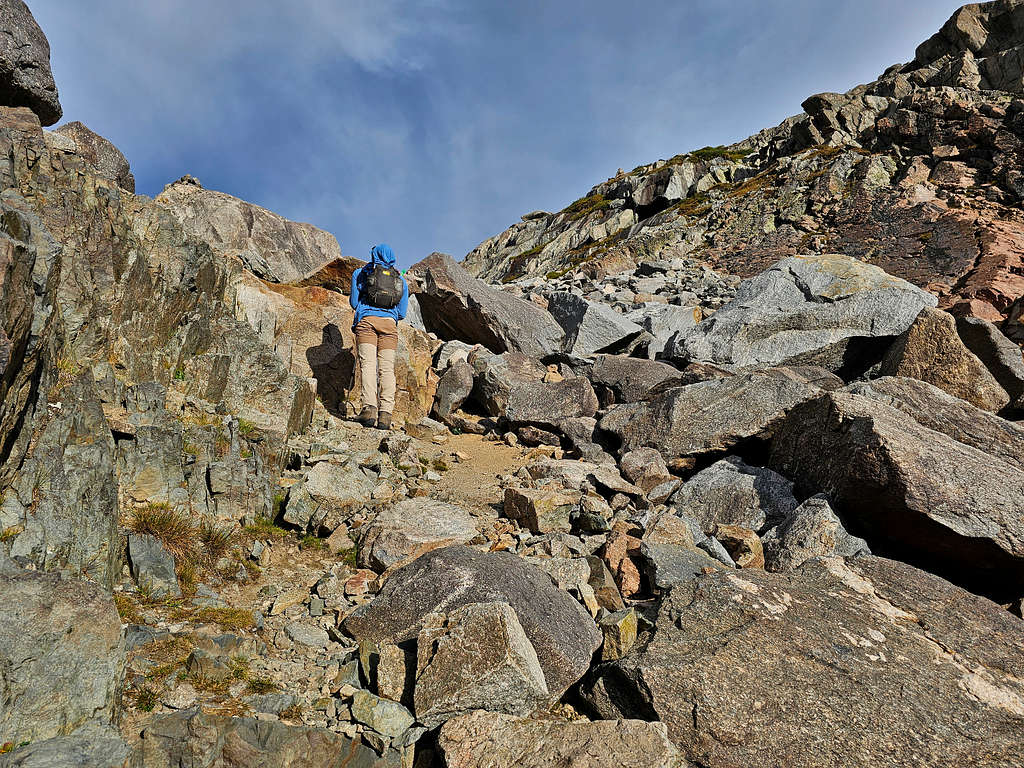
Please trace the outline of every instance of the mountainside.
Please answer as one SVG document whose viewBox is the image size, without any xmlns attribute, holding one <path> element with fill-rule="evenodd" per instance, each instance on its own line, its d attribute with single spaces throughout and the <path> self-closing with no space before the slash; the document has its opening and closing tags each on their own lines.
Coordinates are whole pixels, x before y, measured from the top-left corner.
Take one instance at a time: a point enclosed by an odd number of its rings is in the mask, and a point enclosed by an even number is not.
<svg viewBox="0 0 1024 768">
<path fill-rule="evenodd" d="M 803 115 L 734 147 L 704 150 L 613 178 L 562 214 L 536 214 L 472 254 L 467 266 L 434 252 L 409 269 L 409 314 L 399 326 L 393 429 L 365 428 L 353 417 L 360 405 L 349 281 L 360 260 L 344 255 L 334 235 L 181 177 L 154 199 L 135 195 L 131 166 L 118 148 L 77 121 L 44 131 L 59 116 L 45 39 L 22 0 L 0 0 L 0 516 L 0 768 L 620 768 L 965 768 L 1020 768 L 1024 741 L 1024 369 L 1018 196 L 1024 2 L 965 6 L 908 64 L 849 94 L 812 97 Z"/>
<path fill-rule="evenodd" d="M 640 262 L 693 257 L 731 274 L 749 278 L 785 254 L 847 252 L 936 293 L 953 312 L 1001 322 L 1024 289 L 1021 152 L 1024 133 L 1024 66 L 1020 51 L 1024 6 L 1001 0 L 965 6 L 934 36 L 919 47 L 912 63 L 890 67 L 878 80 L 843 93 L 816 94 L 802 104 L 804 112 L 731 147 L 707 148 L 636 168 L 603 182 L 559 213 L 535 212 L 474 249 L 464 260 L 468 271 L 489 280 L 507 282 L 521 277 L 554 276 L 576 270 L 600 276 L 631 270 Z"/>
</svg>

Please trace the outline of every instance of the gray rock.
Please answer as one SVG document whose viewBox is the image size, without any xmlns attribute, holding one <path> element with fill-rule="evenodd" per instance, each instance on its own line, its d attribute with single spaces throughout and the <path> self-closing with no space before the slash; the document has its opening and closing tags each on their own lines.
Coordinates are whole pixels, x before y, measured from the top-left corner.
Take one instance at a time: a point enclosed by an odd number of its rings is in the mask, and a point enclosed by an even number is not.
<svg viewBox="0 0 1024 768">
<path fill-rule="evenodd" d="M 0 757 L 0 768 L 124 768 L 131 751 L 116 729 L 108 724 L 97 722 L 89 722 L 66 735 L 30 743 Z"/>
<path fill-rule="evenodd" d="M 946 312 L 926 307 L 909 328 L 897 338 L 883 360 L 880 369 L 884 375 L 916 378 L 934 385 L 948 393 L 985 410 L 996 412 L 1009 403 L 1009 397 L 986 367 L 964 344 L 958 335 L 953 317 Z"/>
<path fill-rule="evenodd" d="M 637 486 L 646 494 L 655 488 L 673 479 L 661 455 L 655 448 L 640 448 L 627 453 L 623 456 L 620 463 L 621 472 L 626 479 Z"/>
<path fill-rule="evenodd" d="M 128 192 L 135 193 L 135 180 L 127 160 L 117 147 L 105 138 L 95 133 L 82 123 L 77 121 L 63 124 L 53 132 L 73 143 L 75 152 L 94 168 L 99 176 L 113 181 Z"/>
<path fill-rule="evenodd" d="M 572 531 L 571 519 L 580 502 L 580 493 L 576 491 L 561 491 L 543 487 L 534 489 L 526 488 L 506 488 L 503 501 L 503 515 L 509 519 L 517 521 L 522 527 L 537 534 Z"/>
<path fill-rule="evenodd" d="M 702 766 L 778 765 L 781 754 L 789 768 L 845 768 L 850 765 L 1011 766 L 1017 758 L 1024 719 L 1024 656 L 1019 651 L 1020 620 L 993 604 L 907 565 L 873 557 L 811 561 L 794 573 L 776 574 L 755 570 L 705 575 L 672 590 L 662 602 L 651 639 L 623 659 L 600 666 L 583 691 L 600 718 L 643 717 L 662 721 L 684 758 Z M 872 727 L 848 728 L 850 722 L 870 722 Z"/>
<path fill-rule="evenodd" d="M 36 114 L 43 125 L 52 125 L 60 119 L 62 111 L 50 66 L 50 49 L 47 39 L 23 0 L 0 0 L 0 16 L 3 20 L 3 34 L 0 38 L 0 106 L 28 107 Z"/>
<path fill-rule="evenodd" d="M 358 639 L 399 643 L 416 638 L 428 614 L 452 610 L 470 603 L 504 601 L 512 606 L 538 657 L 550 695 L 553 699 L 561 696 L 589 667 L 592 654 L 601 644 L 601 635 L 592 619 L 578 602 L 552 584 L 548 575 L 509 553 L 482 553 L 463 546 L 454 546 L 431 551 L 391 574 L 375 599 L 358 608 L 343 621 L 345 630 Z"/>
<path fill-rule="evenodd" d="M 468 360 L 476 372 L 476 376 L 473 397 L 483 408 L 487 414 L 497 417 L 504 414 L 511 396 L 513 387 L 526 382 L 541 383 L 547 371 L 546 367 L 537 360 L 518 352 L 508 352 L 498 355 L 483 352 L 474 352 Z"/>
<path fill-rule="evenodd" d="M 317 648 L 323 648 L 327 646 L 330 640 L 328 633 L 325 630 L 318 626 L 297 622 L 293 622 L 284 627 L 285 634 L 294 642 L 308 647 Z"/>
<path fill-rule="evenodd" d="M 712 536 L 708 536 L 695 542 L 695 546 L 703 551 L 716 561 L 731 568 L 738 567 L 730 554 L 718 539 Z"/>
<path fill-rule="evenodd" d="M 354 694 L 351 706 L 353 718 L 357 721 L 366 725 L 382 735 L 393 738 L 401 737 L 414 723 L 415 719 L 405 707 L 394 701 L 376 696 L 369 692 L 361 689 Z"/>
<path fill-rule="evenodd" d="M 592 383 L 598 391 L 607 390 L 611 395 L 608 403 L 630 403 L 643 401 L 653 389 L 668 382 L 678 381 L 679 384 L 692 383 L 680 379 L 681 371 L 666 363 L 619 355 L 598 355 L 589 374 Z"/>
<path fill-rule="evenodd" d="M 794 409 L 776 434 L 771 450 L 771 466 L 795 480 L 797 493 L 825 493 L 839 515 L 864 536 L 874 551 L 892 552 L 982 593 L 1015 595 L 1024 590 L 1024 522 L 1019 513 L 1024 506 L 1024 470 L 922 425 L 911 417 L 874 399 L 845 392 L 831 392 Z"/>
<path fill-rule="evenodd" d="M 168 552 L 157 538 L 151 535 L 129 534 L 127 551 L 132 575 L 140 589 L 158 598 L 182 596 L 175 572 L 175 560 L 172 554 Z"/>
<path fill-rule="evenodd" d="M 640 552 L 642 569 L 650 586 L 658 590 L 665 590 L 682 583 L 688 582 L 708 569 L 717 570 L 723 567 L 721 562 L 698 548 L 669 544 L 642 542 Z M 729 567 L 734 567 L 730 559 Z"/>
<path fill-rule="evenodd" d="M 820 495 L 807 499 L 788 516 L 781 524 L 767 532 L 762 538 L 766 571 L 788 571 L 796 569 L 811 558 L 833 556 L 847 557 L 872 554 L 866 542 L 848 533 L 824 496 Z"/>
<path fill-rule="evenodd" d="M 448 255 L 434 253 L 412 267 L 411 271 L 423 279 L 418 298 L 426 328 L 446 340 L 458 339 L 471 344 L 481 344 L 493 352 L 517 351 L 531 356 L 540 357 L 560 351 L 563 344 L 563 331 L 551 316 L 537 305 L 492 288 L 482 281 L 471 276 Z"/>
<path fill-rule="evenodd" d="M 297 698 L 294 694 L 286 693 L 270 693 L 247 696 L 242 700 L 247 704 L 256 712 L 268 713 L 277 715 L 293 706 L 298 702 Z"/>
<path fill-rule="evenodd" d="M 474 383 L 474 370 L 466 361 L 455 360 L 441 376 L 438 382 L 433 410 L 434 416 L 442 422 L 446 422 L 453 412 L 459 409 L 471 394 Z"/>
<path fill-rule="evenodd" d="M 685 332 L 699 324 L 704 317 L 700 306 L 682 306 L 674 304 L 662 304 L 652 303 L 626 314 L 627 319 L 638 324 L 657 340 L 649 346 L 648 351 L 651 356 L 662 352 L 666 343 L 673 335 Z"/>
<path fill-rule="evenodd" d="M 594 416 L 598 407 L 597 398 L 589 381 L 583 377 L 557 382 L 543 382 L 515 381 L 511 383 L 508 402 L 502 415 L 511 426 L 535 426 L 550 430 L 557 430 L 559 424 L 569 419 Z"/>
<path fill-rule="evenodd" d="M 478 535 L 475 518 L 464 508 L 428 498 L 410 498 L 384 508 L 369 522 L 361 528 L 359 539 L 359 563 L 364 567 L 382 571 L 404 561 L 411 560 L 427 551 L 452 544 L 466 543 Z"/>
<path fill-rule="evenodd" d="M 734 300 L 692 329 L 675 335 L 665 348 L 666 357 L 740 367 L 766 367 L 783 364 L 814 364 L 838 371 L 857 350 L 851 347 L 851 340 L 898 336 L 909 327 L 923 307 L 935 307 L 938 299 L 905 281 L 891 276 L 876 267 L 842 255 L 790 256 L 740 285 Z"/>
<path fill-rule="evenodd" d="M 623 453 L 643 446 L 657 449 L 667 461 L 675 458 L 727 451 L 743 441 L 755 437 L 767 437 L 782 420 L 789 409 L 817 395 L 820 391 L 783 368 L 712 380 L 667 390 L 647 402 L 615 406 L 599 421 L 599 428 L 620 438 Z"/>
<path fill-rule="evenodd" d="M 92 720 L 110 724 L 116 712 L 126 657 L 121 622 L 111 596 L 95 585 L 82 581 L 65 581 L 54 575 L 1 570 L 0 575 L 0 702 L 0 742 L 33 742 L 71 734 L 76 728 Z"/>
<path fill-rule="evenodd" d="M 426 617 L 417 642 L 418 655 L 414 698 L 417 721 L 431 729 L 454 717 L 478 709 L 509 714 L 527 714 L 548 701 L 549 694 L 538 658 L 511 606 L 502 602 L 467 604 L 447 614 L 436 614 Z"/>
<path fill-rule="evenodd" d="M 315 533 L 320 526 L 332 530 L 344 521 L 352 510 L 362 505 L 369 499 L 375 485 L 374 479 L 353 460 L 342 466 L 325 461 L 314 465 L 302 480 L 290 489 L 283 517 L 284 521 Z"/>
<path fill-rule="evenodd" d="M 340 755 L 347 759 L 346 768 L 401 768 L 408 764 L 400 750 L 388 746 L 381 755 L 361 740 L 323 729 L 288 725 L 275 721 L 207 714 L 197 708 L 166 715 L 155 715 L 144 725 L 131 768 L 249 768 L 255 764 L 272 768 L 338 768 Z"/>
<path fill-rule="evenodd" d="M 706 535 L 712 535 L 718 524 L 738 525 L 760 532 L 771 526 L 779 524 L 799 506 L 792 492 L 793 483 L 769 468 L 749 466 L 738 457 L 731 456 L 715 463 L 691 477 L 670 499 L 670 503 L 681 512 L 697 520 Z"/>
<path fill-rule="evenodd" d="M 1012 404 L 1020 401 L 1024 393 L 1024 358 L 1020 347 L 1004 335 L 996 326 L 981 318 L 969 317 L 958 317 L 956 321 L 956 330 L 965 345 L 985 365 L 1008 395 Z"/>
<path fill-rule="evenodd" d="M 548 309 L 565 333 L 565 352 L 582 357 L 601 352 L 613 352 L 625 346 L 639 335 L 643 329 L 606 305 L 588 301 L 577 295 L 566 292 L 554 292 L 548 296 Z"/>
<path fill-rule="evenodd" d="M 209 245 L 222 257 L 237 259 L 248 269 L 262 279 L 278 283 L 297 282 L 341 258 L 341 251 L 335 236 L 309 224 L 290 221 L 275 213 L 222 192 L 204 189 L 198 180 L 189 175 L 167 186 L 155 200 L 174 216 L 186 233 Z"/>
<path fill-rule="evenodd" d="M 527 719 L 478 711 L 448 721 L 440 730 L 438 740 L 446 768 L 548 768 L 582 760 L 588 768 L 674 768 L 679 765 L 677 751 L 668 739 L 664 724 L 633 720 L 567 722 L 550 719 Z"/>
</svg>

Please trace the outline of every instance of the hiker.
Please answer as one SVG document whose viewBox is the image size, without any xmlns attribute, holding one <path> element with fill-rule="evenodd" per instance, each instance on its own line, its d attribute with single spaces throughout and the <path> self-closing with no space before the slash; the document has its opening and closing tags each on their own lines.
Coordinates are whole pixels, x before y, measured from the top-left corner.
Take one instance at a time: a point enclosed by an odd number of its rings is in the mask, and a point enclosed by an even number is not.
<svg viewBox="0 0 1024 768">
<path fill-rule="evenodd" d="M 404 319 L 408 304 L 408 287 L 395 265 L 395 255 L 388 244 L 378 244 L 371 249 L 370 262 L 353 273 L 351 286 L 350 303 L 355 312 L 353 325 L 359 362 L 362 408 L 357 419 L 365 428 L 390 429 L 396 393 L 394 363 L 398 340 L 398 321 Z M 379 378 L 379 401 L 378 396 L 378 374 Z"/>
</svg>

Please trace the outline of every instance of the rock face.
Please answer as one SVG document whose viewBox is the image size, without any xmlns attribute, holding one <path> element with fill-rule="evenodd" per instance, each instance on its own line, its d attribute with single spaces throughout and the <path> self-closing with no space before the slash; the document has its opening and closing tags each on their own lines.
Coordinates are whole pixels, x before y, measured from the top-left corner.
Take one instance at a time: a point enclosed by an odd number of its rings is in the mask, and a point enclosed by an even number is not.
<svg viewBox="0 0 1024 768">
<path fill-rule="evenodd" d="M 894 553 L 985 594 L 1015 594 L 1024 589 L 1024 523 L 1019 512 L 1024 506 L 1024 472 L 1002 460 L 919 424 L 906 414 L 871 398 L 835 391 L 794 409 L 777 433 L 772 445 L 771 466 L 795 480 L 798 492 L 825 493 L 856 534 L 863 535 L 876 553 Z"/>
<path fill-rule="evenodd" d="M 165 188 L 155 200 L 173 215 L 187 234 L 209 244 L 219 254 L 237 259 L 248 269 L 259 277 L 274 283 L 299 282 L 342 256 L 336 237 L 309 224 L 292 222 L 268 210 L 223 193 L 204 189 L 197 179 L 186 176 Z"/>
<path fill-rule="evenodd" d="M 31 572 L 0 569 L 0 590 L 5 598 L 0 603 L 0 741 L 18 744 L 68 735 L 91 719 L 111 724 L 117 709 L 125 656 L 120 620 L 112 599 L 95 585 Z"/>
<path fill-rule="evenodd" d="M 373 476 L 353 462 L 340 466 L 328 461 L 316 463 L 302 480 L 291 488 L 283 517 L 284 521 L 314 532 L 321 526 L 332 530 L 357 508 L 362 505 L 374 489 Z"/>
<path fill-rule="evenodd" d="M 820 391 L 785 369 L 771 369 L 766 371 L 740 375 L 669 389 L 642 403 L 614 406 L 599 422 L 600 429 L 614 434 L 621 442 L 623 452 L 643 447 L 651 447 L 660 451 L 666 460 L 726 451 L 745 440 L 755 437 L 766 437 L 781 421 L 789 409 L 817 395 Z"/>
<path fill-rule="evenodd" d="M 503 601 L 511 605 L 539 660 L 550 696 L 555 700 L 588 669 L 593 652 L 601 645 L 601 635 L 593 621 L 578 602 L 554 586 L 545 573 L 506 553 L 483 554 L 461 545 L 431 551 L 393 573 L 374 600 L 356 609 L 344 622 L 343 627 L 356 638 L 400 643 L 418 637 L 426 615 L 443 610 L 450 611 L 471 603 Z"/>
<path fill-rule="evenodd" d="M 415 693 L 416 719 L 430 729 L 456 716 L 478 709 L 509 714 L 527 714 L 548 700 L 549 694 L 538 658 L 513 609 L 505 602 L 468 604 L 448 614 L 435 614 L 426 618 L 417 640 L 417 663 Z"/>
<path fill-rule="evenodd" d="M 400 562 L 410 560 L 426 552 L 446 545 L 467 543 L 477 535 L 475 520 L 469 512 L 458 506 L 426 498 L 416 498 L 403 500 L 380 511 L 371 522 L 362 527 L 359 552 L 360 563 L 364 566 L 382 571 Z"/>
<path fill-rule="evenodd" d="M 381 756 L 363 742 L 321 729 L 291 726 L 278 722 L 204 714 L 196 708 L 154 717 L 142 732 L 142 738 L 131 762 L 131 768 L 175 768 L 186 765 L 196 768 L 245 768 L 256 764 L 270 768 L 333 768 L 340 764 L 360 768 L 399 768 L 405 764 L 401 751 L 388 747 Z"/>
<path fill-rule="evenodd" d="M 1024 716 L 1019 620 L 983 598 L 978 598 L 938 578 L 893 561 L 870 557 L 809 562 L 792 575 L 749 571 L 705 575 L 673 590 L 661 605 L 653 636 L 627 657 L 598 668 L 585 693 L 597 712 L 605 718 L 638 717 L 661 720 L 684 757 L 701 766 L 784 765 L 793 768 L 885 764 L 932 766 L 1010 766 L 1016 758 Z M 871 723 L 870 727 L 846 727 L 851 722 Z"/>
<path fill-rule="evenodd" d="M 643 401 L 655 387 L 666 386 L 681 376 L 681 372 L 672 366 L 662 362 L 617 355 L 598 355 L 589 374 L 590 379 L 596 390 L 606 390 L 612 395 L 611 402 L 618 403 L 629 403 Z M 680 384 L 693 383 L 688 381 L 679 381 Z"/>
<path fill-rule="evenodd" d="M 934 306 L 938 300 L 918 288 L 879 269 L 843 255 L 788 257 L 740 286 L 734 301 L 700 324 L 674 337 L 665 348 L 666 357 L 740 367 L 763 367 L 788 364 L 814 364 L 837 370 L 854 363 L 865 350 L 853 341 L 899 335 L 909 327 L 923 307 Z"/>
<path fill-rule="evenodd" d="M 440 730 L 439 743 L 447 768 L 545 768 L 573 764 L 595 768 L 615 768 L 626 765 L 642 768 L 682 768 L 676 750 L 669 741 L 663 724 L 636 720 L 564 722 L 526 719 L 478 711 L 451 720 Z"/>
<path fill-rule="evenodd" d="M 1008 403 L 1009 397 L 995 378 L 976 356 L 964 345 L 957 333 L 954 317 L 942 311 L 926 308 L 918 316 L 907 330 L 893 344 L 882 363 L 881 372 L 886 375 L 916 378 L 934 385 L 943 390 L 984 410 L 996 412 Z"/>
<path fill-rule="evenodd" d="M 410 270 L 423 281 L 417 297 L 426 328 L 446 340 L 457 339 L 473 344 L 480 344 L 495 353 L 514 351 L 537 357 L 561 351 L 564 333 L 560 327 L 549 314 L 536 305 L 496 290 L 467 273 L 447 255 L 435 253 L 413 266 Z"/>
<path fill-rule="evenodd" d="M 135 193 L 135 180 L 127 160 L 117 147 L 105 138 L 95 133 L 78 120 L 61 126 L 51 134 L 44 134 L 48 140 L 55 135 L 70 143 L 68 150 L 76 152 L 103 177 L 115 182 L 121 188 L 131 193 Z"/>
<path fill-rule="evenodd" d="M 43 125 L 52 125 L 60 119 L 62 112 L 57 90 L 50 67 L 50 50 L 48 41 L 23 0 L 1 0 L 0 5 L 0 16 L 3 20 L 4 34 L 0 38 L 0 106 L 27 107 L 33 110 Z"/>
</svg>

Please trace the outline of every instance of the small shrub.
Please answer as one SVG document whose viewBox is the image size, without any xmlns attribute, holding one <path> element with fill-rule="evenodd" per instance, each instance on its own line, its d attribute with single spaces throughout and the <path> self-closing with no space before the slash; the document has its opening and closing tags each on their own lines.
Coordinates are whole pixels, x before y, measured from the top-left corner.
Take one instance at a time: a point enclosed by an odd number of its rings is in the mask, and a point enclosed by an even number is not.
<svg viewBox="0 0 1024 768">
<path fill-rule="evenodd" d="M 214 564 L 227 553 L 233 543 L 234 534 L 230 527 L 220 527 L 208 522 L 204 522 L 199 525 L 198 537 L 206 552 L 210 565 Z"/>
<path fill-rule="evenodd" d="M 252 694 L 261 695 L 271 693 L 277 690 L 279 686 L 273 681 L 268 678 L 259 678 L 249 679 L 246 689 L 248 693 Z"/>
<path fill-rule="evenodd" d="M 432 463 L 433 469 L 439 472 L 446 472 L 449 470 L 449 466 L 444 460 L 440 458 L 436 458 Z"/>
<path fill-rule="evenodd" d="M 135 708 L 144 712 L 151 712 L 154 708 L 158 699 L 157 692 L 152 688 L 148 686 L 143 686 L 133 691 L 133 700 Z"/>
<path fill-rule="evenodd" d="M 738 161 L 743 159 L 750 152 L 747 150 L 731 150 L 723 146 L 718 146 L 712 147 L 708 146 L 689 153 L 690 157 L 701 160 L 711 160 L 717 158 L 722 158 L 733 161 Z"/>
<path fill-rule="evenodd" d="M 562 211 L 567 215 L 569 221 L 582 218 L 596 211 L 602 210 L 606 208 L 610 205 L 610 201 L 604 198 L 603 194 L 595 193 L 579 199 Z"/>
<path fill-rule="evenodd" d="M 153 503 L 132 511 L 126 523 L 127 528 L 136 533 L 152 535 L 161 541 L 165 548 L 177 557 L 190 555 L 193 545 L 194 529 L 192 521 L 186 514 L 172 510 L 167 503 Z"/>
<path fill-rule="evenodd" d="M 322 550 L 324 546 L 323 540 L 314 535 L 306 535 L 301 538 L 299 543 L 300 549 L 307 550 L 307 549 L 314 550 Z"/>
<path fill-rule="evenodd" d="M 214 679 L 200 675 L 188 675 L 183 677 L 190 682 L 197 691 L 217 695 L 224 695 L 228 692 L 229 682 L 227 679 L 222 680 Z"/>
<path fill-rule="evenodd" d="M 179 366 L 175 368 L 173 375 L 173 379 L 176 381 L 185 381 L 185 372 L 183 367 L 179 365 Z"/>
<path fill-rule="evenodd" d="M 301 720 L 303 709 L 301 704 L 296 703 L 282 710 L 279 715 L 282 720 Z"/>
<path fill-rule="evenodd" d="M 357 548 L 352 548 L 339 553 L 339 558 L 341 562 L 352 567 L 356 567 L 357 555 Z"/>
<path fill-rule="evenodd" d="M 17 525 L 3 529 L 0 533 L 0 543 L 8 542 L 23 532 L 23 526 Z"/>
<path fill-rule="evenodd" d="M 243 528 L 243 533 L 253 539 L 268 540 L 280 540 L 286 538 L 289 532 L 285 529 L 277 525 L 269 518 L 262 516 L 258 516 L 255 520 L 253 524 Z M 283 506 L 285 497 L 277 494 L 274 498 L 275 512 L 278 505 Z"/>
<path fill-rule="evenodd" d="M 238 431 L 241 436 L 248 438 L 254 437 L 259 433 L 259 429 L 256 424 L 243 418 L 238 418 Z"/>
<path fill-rule="evenodd" d="M 239 680 L 247 680 L 250 672 L 250 663 L 247 657 L 241 656 L 236 656 L 229 659 L 228 664 L 234 679 Z"/>
</svg>

